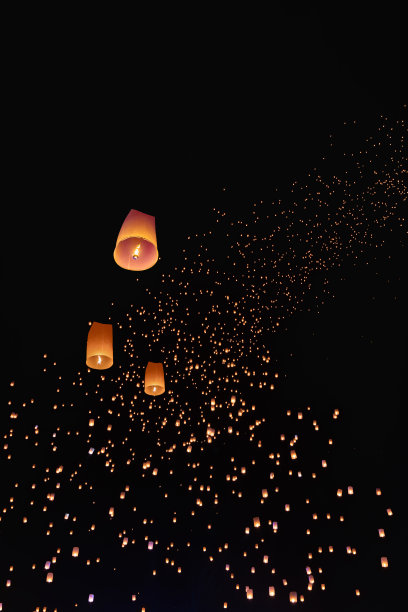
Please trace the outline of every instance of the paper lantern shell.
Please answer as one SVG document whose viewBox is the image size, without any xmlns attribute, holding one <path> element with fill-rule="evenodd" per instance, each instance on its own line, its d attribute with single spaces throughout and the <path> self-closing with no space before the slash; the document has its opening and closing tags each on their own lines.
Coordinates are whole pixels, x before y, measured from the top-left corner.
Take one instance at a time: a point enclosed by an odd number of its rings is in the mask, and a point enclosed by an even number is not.
<svg viewBox="0 0 408 612">
<path fill-rule="evenodd" d="M 164 374 L 163 365 L 160 363 L 148 362 L 145 373 L 145 394 L 156 396 L 164 393 L 165 389 Z"/>
<path fill-rule="evenodd" d="M 114 252 L 114 261 L 121 267 L 128 270 L 137 271 L 145 270 L 150 268 L 157 262 L 158 258 L 157 242 L 155 224 L 155 217 L 133 209 L 131 209 L 120 229 Z"/>
<path fill-rule="evenodd" d="M 101 370 L 111 367 L 113 363 L 113 333 L 112 324 L 105 324 L 94 322 L 91 327 L 88 333 L 86 359 L 86 363 L 89 368 Z"/>
</svg>

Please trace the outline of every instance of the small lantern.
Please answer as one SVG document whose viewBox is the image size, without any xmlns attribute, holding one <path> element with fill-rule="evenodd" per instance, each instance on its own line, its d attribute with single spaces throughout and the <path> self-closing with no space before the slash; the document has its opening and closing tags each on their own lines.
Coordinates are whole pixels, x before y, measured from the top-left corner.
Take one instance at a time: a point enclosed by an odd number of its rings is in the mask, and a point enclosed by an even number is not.
<svg viewBox="0 0 408 612">
<path fill-rule="evenodd" d="M 78 557 L 79 553 L 79 547 L 74 547 L 72 551 L 72 556 L 74 557 Z"/>
<path fill-rule="evenodd" d="M 105 324 L 94 322 L 91 327 L 88 333 L 86 357 L 86 364 L 89 368 L 101 370 L 111 367 L 113 363 L 113 335 L 112 324 Z"/>
<path fill-rule="evenodd" d="M 145 394 L 156 396 L 164 393 L 165 389 L 164 374 L 163 365 L 160 363 L 148 362 L 145 373 Z"/>
<path fill-rule="evenodd" d="M 297 603 L 297 592 L 290 592 L 289 599 L 290 599 L 290 603 Z"/>
<path fill-rule="evenodd" d="M 258 517 L 254 517 L 253 519 L 253 523 L 255 528 L 259 528 L 260 526 L 260 518 Z"/>
<path fill-rule="evenodd" d="M 141 212 L 134 209 L 131 209 L 123 223 L 118 236 L 113 256 L 116 263 L 121 267 L 128 270 L 139 271 L 148 269 L 155 265 L 158 259 L 157 242 L 155 224 L 155 217 Z"/>
<path fill-rule="evenodd" d="M 386 557 L 381 557 L 381 567 L 384 568 L 388 568 L 388 558 Z"/>
<path fill-rule="evenodd" d="M 54 573 L 51 572 L 47 573 L 46 582 L 48 583 L 52 583 L 53 581 L 53 574 Z"/>
</svg>

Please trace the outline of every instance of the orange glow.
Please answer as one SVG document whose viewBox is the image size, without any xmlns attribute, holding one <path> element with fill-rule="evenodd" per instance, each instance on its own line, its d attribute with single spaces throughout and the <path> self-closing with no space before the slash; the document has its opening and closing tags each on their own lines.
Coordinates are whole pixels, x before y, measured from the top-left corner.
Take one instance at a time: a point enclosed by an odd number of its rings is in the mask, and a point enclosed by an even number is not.
<svg viewBox="0 0 408 612">
<path fill-rule="evenodd" d="M 145 392 L 146 394 L 155 396 L 163 394 L 165 390 L 164 372 L 162 363 L 148 362 L 145 373 Z"/>
<path fill-rule="evenodd" d="M 86 364 L 89 368 L 101 370 L 106 369 L 111 367 L 113 363 L 113 333 L 112 324 L 105 324 L 94 322 L 91 327 L 88 333 L 86 356 Z"/>
<path fill-rule="evenodd" d="M 158 259 L 157 242 L 155 224 L 155 217 L 141 212 L 134 209 L 131 209 L 122 225 L 118 236 L 114 253 L 114 261 L 121 267 L 128 270 L 139 271 L 148 269 L 155 265 Z"/>
</svg>

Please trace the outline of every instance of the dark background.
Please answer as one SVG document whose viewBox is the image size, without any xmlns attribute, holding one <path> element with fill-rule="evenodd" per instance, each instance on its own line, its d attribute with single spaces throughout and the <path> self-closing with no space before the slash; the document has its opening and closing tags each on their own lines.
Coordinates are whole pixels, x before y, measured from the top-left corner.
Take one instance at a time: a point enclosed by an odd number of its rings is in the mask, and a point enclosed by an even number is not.
<svg viewBox="0 0 408 612">
<path fill-rule="evenodd" d="M 54 15 L 21 15 L 10 24 L 11 40 L 7 53 L 10 67 L 9 111 L 5 119 L 11 134 L 4 167 L 8 189 L 3 201 L 3 374 L 27 388 L 42 392 L 38 376 L 45 351 L 70 370 L 84 357 L 84 337 L 90 320 L 104 320 L 109 303 L 130 297 L 127 272 L 117 269 L 112 256 L 117 232 L 130 207 L 156 215 L 159 251 L 163 258 L 151 272 L 149 284 L 152 291 L 163 269 L 170 271 L 172 258 L 177 261 L 189 235 L 207 229 L 210 210 L 228 204 L 234 217 L 258 198 L 271 199 L 276 188 L 302 179 L 328 149 L 330 135 L 335 134 L 338 149 L 353 150 L 381 114 L 399 118 L 403 113 L 405 77 L 402 13 L 371 7 L 359 13 L 343 4 L 324 9 L 313 4 L 306 8 L 273 6 L 267 13 L 231 11 L 227 16 L 204 10 L 194 16 L 188 9 L 158 8 L 155 15 L 136 14 L 130 18 L 108 15 Z M 290 380 L 299 380 L 297 391 L 288 386 L 288 397 L 334 398 L 346 416 L 342 427 L 350 445 L 349 465 L 364 478 L 385 482 L 391 505 L 402 516 L 406 460 L 404 454 L 407 356 L 406 301 L 407 274 L 404 250 L 389 242 L 377 261 L 362 270 L 347 264 L 330 278 L 335 296 L 317 313 L 297 313 L 277 336 L 276 344 Z M 396 563 L 407 534 L 402 524 L 393 534 L 395 567 L 382 579 L 369 610 L 402 603 L 403 568 Z M 355 141 L 341 135 L 343 123 L 356 120 L 360 128 Z M 225 199 L 223 186 L 231 195 Z"/>
</svg>

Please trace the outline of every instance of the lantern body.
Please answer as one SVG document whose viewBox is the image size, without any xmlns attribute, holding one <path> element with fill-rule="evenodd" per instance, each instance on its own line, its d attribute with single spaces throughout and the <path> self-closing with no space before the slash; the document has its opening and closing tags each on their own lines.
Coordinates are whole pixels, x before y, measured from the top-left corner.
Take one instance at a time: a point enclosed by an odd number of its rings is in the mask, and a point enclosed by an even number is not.
<svg viewBox="0 0 408 612">
<path fill-rule="evenodd" d="M 105 324 L 94 322 L 91 327 L 88 333 L 86 363 L 89 368 L 102 370 L 111 367 L 113 363 L 113 335 L 112 324 Z"/>
<path fill-rule="evenodd" d="M 128 270 L 137 271 L 149 269 L 158 261 L 158 255 L 155 222 L 155 217 L 133 209 L 131 209 L 122 225 L 118 236 L 114 253 L 114 261 L 121 267 Z"/>
<path fill-rule="evenodd" d="M 156 396 L 162 394 L 165 390 L 165 386 L 163 365 L 160 363 L 148 362 L 145 373 L 145 394 Z"/>
</svg>

